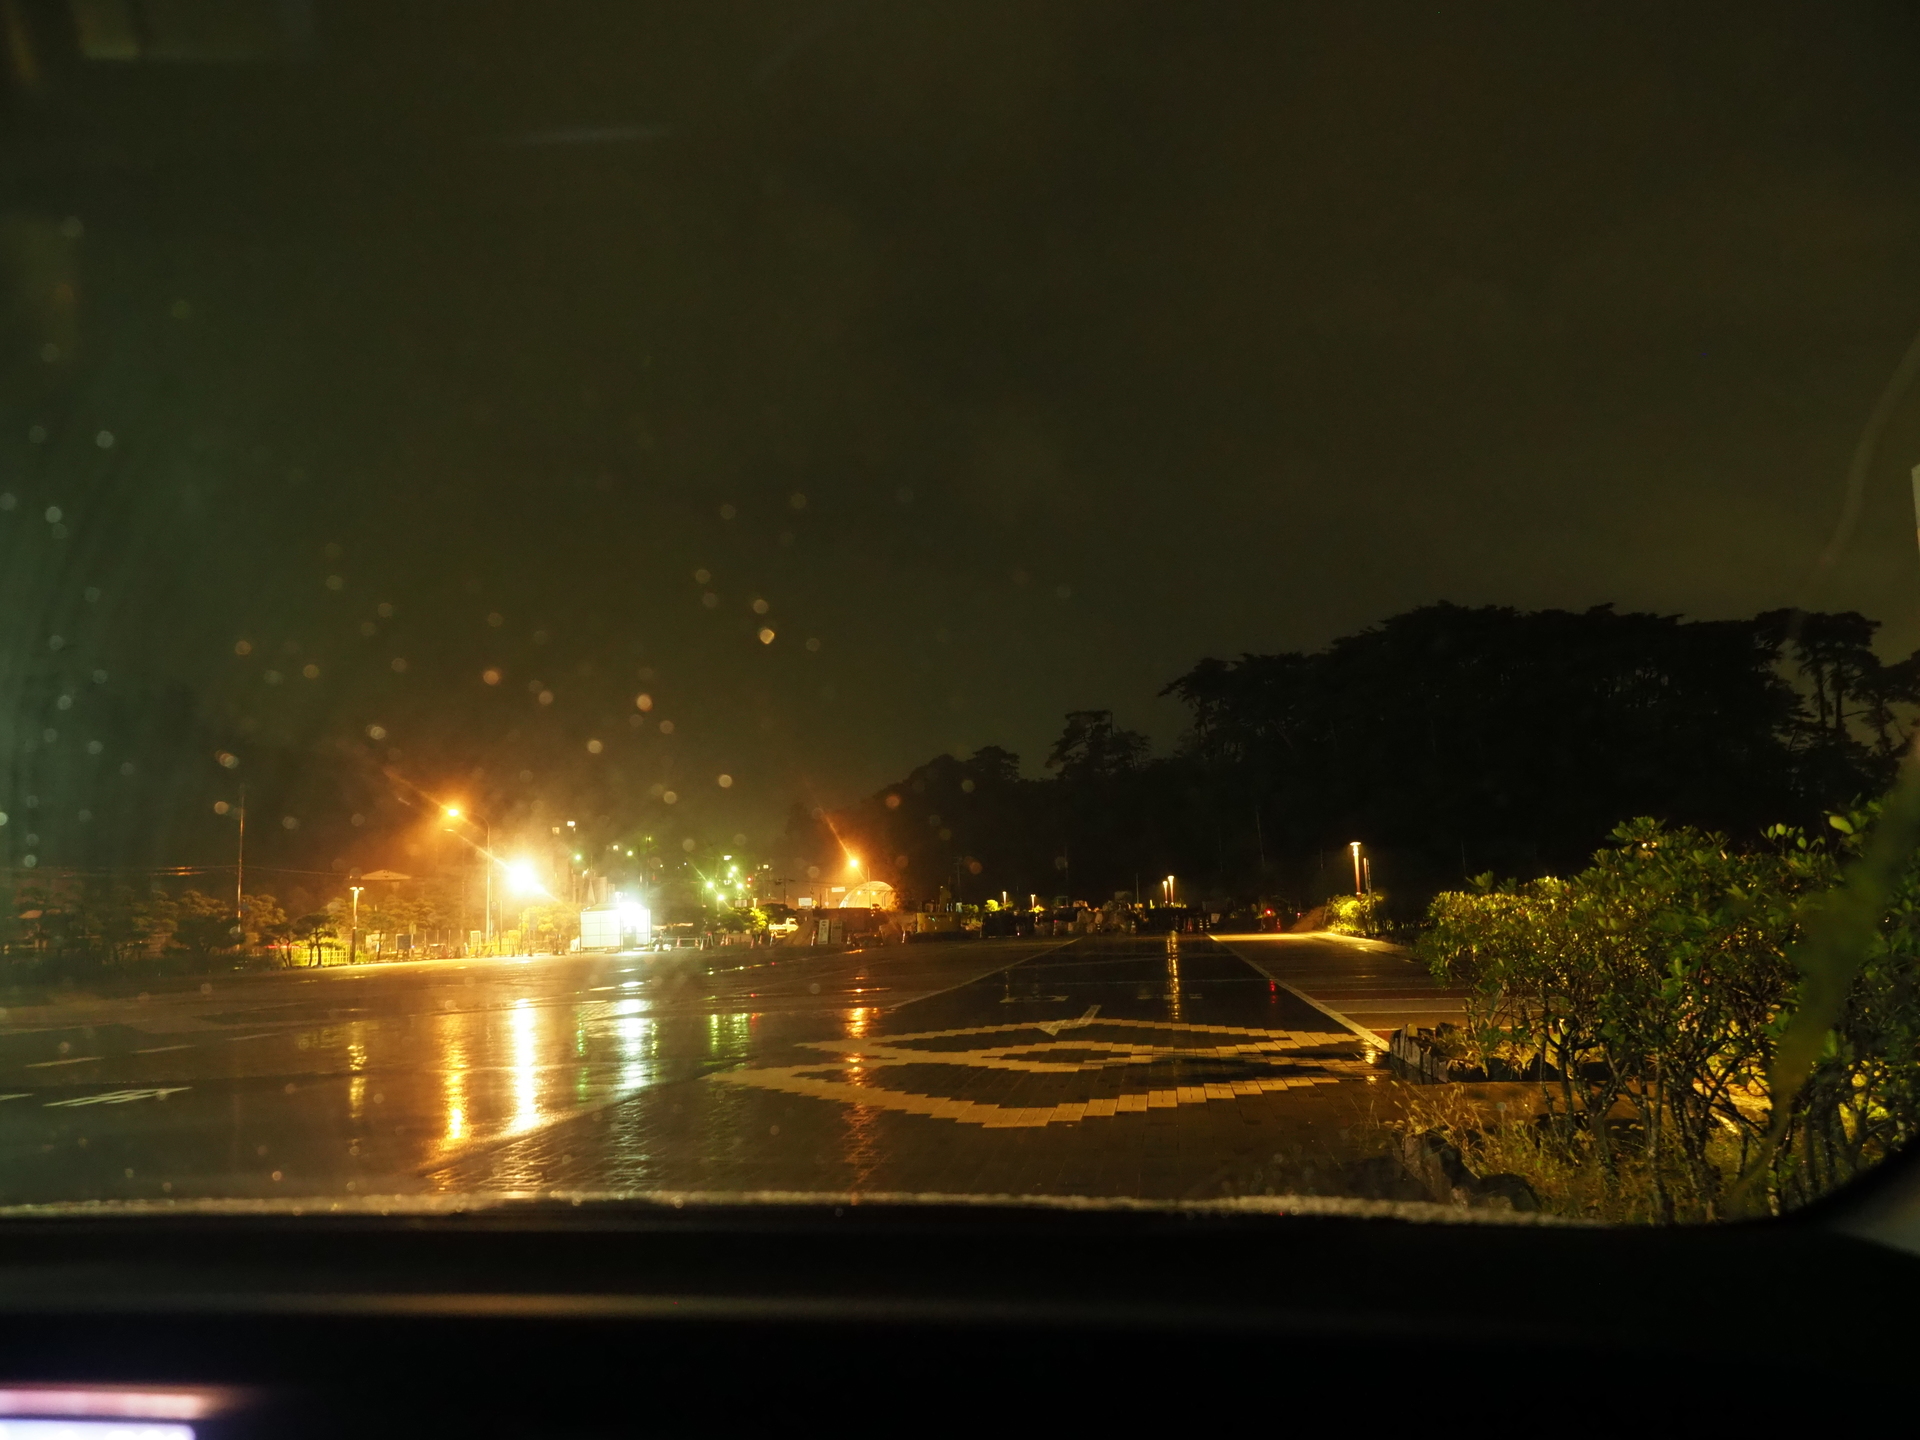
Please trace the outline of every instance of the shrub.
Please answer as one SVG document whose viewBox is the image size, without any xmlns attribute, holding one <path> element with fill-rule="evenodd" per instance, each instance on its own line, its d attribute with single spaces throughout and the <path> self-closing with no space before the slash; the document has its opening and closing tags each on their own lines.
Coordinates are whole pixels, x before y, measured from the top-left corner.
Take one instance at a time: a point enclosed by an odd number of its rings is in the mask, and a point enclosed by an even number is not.
<svg viewBox="0 0 1920 1440">
<path fill-rule="evenodd" d="M 1669 1220 L 1723 1216 L 1733 1178 L 1758 1165 L 1766 1200 L 1773 1208 L 1802 1202 L 1877 1161 L 1912 1136 L 1920 1117 L 1920 871 L 1908 862 L 1812 1075 L 1776 1096 L 1772 1078 L 1777 1043 L 1801 992 L 1794 956 L 1810 914 L 1830 900 L 1873 812 L 1835 821 L 1844 836 L 1836 848 L 1777 826 L 1754 848 L 1740 851 L 1721 835 L 1637 820 L 1621 828 L 1588 869 L 1571 878 L 1498 886 L 1483 878 L 1472 892 L 1436 896 L 1419 949 L 1439 977 L 1469 989 L 1465 1042 L 1477 1061 L 1541 1067 L 1546 1103 L 1527 1132 L 1544 1168 L 1592 1167 L 1613 1195 L 1612 1208 Z"/>
<path fill-rule="evenodd" d="M 1385 896 L 1380 891 L 1357 895 L 1341 895 L 1329 898 L 1325 906 L 1325 928 L 1329 931 L 1360 936 L 1373 936 L 1383 933 L 1385 926 L 1384 906 Z"/>
</svg>

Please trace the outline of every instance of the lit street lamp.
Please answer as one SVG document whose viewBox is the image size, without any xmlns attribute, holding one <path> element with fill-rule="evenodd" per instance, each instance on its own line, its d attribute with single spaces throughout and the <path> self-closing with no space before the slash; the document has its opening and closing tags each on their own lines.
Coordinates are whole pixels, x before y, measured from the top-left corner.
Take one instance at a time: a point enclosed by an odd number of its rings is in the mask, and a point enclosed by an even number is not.
<svg viewBox="0 0 1920 1440">
<path fill-rule="evenodd" d="M 483 927 L 486 946 L 491 951 L 493 939 L 492 884 L 493 861 L 490 838 L 490 821 L 480 817 L 464 816 L 461 808 L 449 806 L 444 808 L 444 814 L 450 819 L 458 821 L 465 818 L 469 824 L 478 823 L 483 827 L 483 841 L 482 850 L 485 881 L 485 910 Z"/>
<path fill-rule="evenodd" d="M 1357 841 L 1350 842 L 1350 847 L 1354 869 L 1354 892 L 1356 896 L 1363 894 L 1363 871 L 1362 867 L 1361 842 Z"/>
</svg>

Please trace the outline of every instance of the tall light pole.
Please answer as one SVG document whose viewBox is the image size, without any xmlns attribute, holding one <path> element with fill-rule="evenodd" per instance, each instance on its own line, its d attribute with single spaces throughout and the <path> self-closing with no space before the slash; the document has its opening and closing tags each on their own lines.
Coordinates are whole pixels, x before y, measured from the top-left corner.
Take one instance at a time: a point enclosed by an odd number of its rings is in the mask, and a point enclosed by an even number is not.
<svg viewBox="0 0 1920 1440">
<path fill-rule="evenodd" d="M 485 880 L 485 911 L 483 929 L 486 946 L 491 951 L 493 936 L 493 915 L 491 893 L 493 861 L 490 838 L 490 821 L 483 817 L 465 816 L 459 807 L 444 807 L 444 814 L 455 821 L 464 818 L 469 822 L 481 824 L 483 829 L 483 869 Z"/>
<path fill-rule="evenodd" d="M 246 818 L 246 787 L 243 782 L 239 787 L 238 826 L 238 842 L 236 872 L 236 915 L 240 924 L 244 926 L 244 849 Z"/>
<path fill-rule="evenodd" d="M 1349 847 L 1351 852 L 1354 870 L 1354 892 L 1356 896 L 1363 894 L 1363 879 L 1361 849 L 1361 841 L 1351 841 Z"/>
<path fill-rule="evenodd" d="M 352 907 L 349 942 L 349 961 L 350 965 L 356 962 L 358 923 L 358 902 L 364 886 L 354 885 L 349 887 L 352 895 Z"/>
</svg>

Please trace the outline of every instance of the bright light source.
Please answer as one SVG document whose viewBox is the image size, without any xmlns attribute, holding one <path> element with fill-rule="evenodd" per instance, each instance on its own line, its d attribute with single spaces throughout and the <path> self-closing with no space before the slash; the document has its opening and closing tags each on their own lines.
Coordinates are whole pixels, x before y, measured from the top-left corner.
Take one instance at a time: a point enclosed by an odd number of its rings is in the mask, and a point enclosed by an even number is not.
<svg viewBox="0 0 1920 1440">
<path fill-rule="evenodd" d="M 506 864 L 506 875 L 511 893 L 518 895 L 543 895 L 547 893 L 530 861 L 521 860 Z"/>
<path fill-rule="evenodd" d="M 459 807 L 452 806 L 444 807 L 444 813 L 447 817 L 456 819 L 461 818 L 462 812 Z"/>
</svg>

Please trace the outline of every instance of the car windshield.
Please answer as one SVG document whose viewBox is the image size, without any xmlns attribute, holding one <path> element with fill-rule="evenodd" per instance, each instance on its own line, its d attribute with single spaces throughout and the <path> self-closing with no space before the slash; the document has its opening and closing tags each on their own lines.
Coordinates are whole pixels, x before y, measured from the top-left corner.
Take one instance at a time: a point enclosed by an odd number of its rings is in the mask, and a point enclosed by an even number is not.
<svg viewBox="0 0 1920 1440">
<path fill-rule="evenodd" d="M 1205 1206 L 1551 1222 L 1688 1223 L 1787 1212 L 1874 1167 L 1920 1125 L 1920 781 L 1901 778 L 1920 698 L 1913 462 L 1920 459 L 1912 82 L 1920 31 L 1908 7 L 1583 7 L 575 0 L 0 0 L 0 1207 L 410 1207 L 884 1197 L 1005 1204 Z"/>
</svg>

